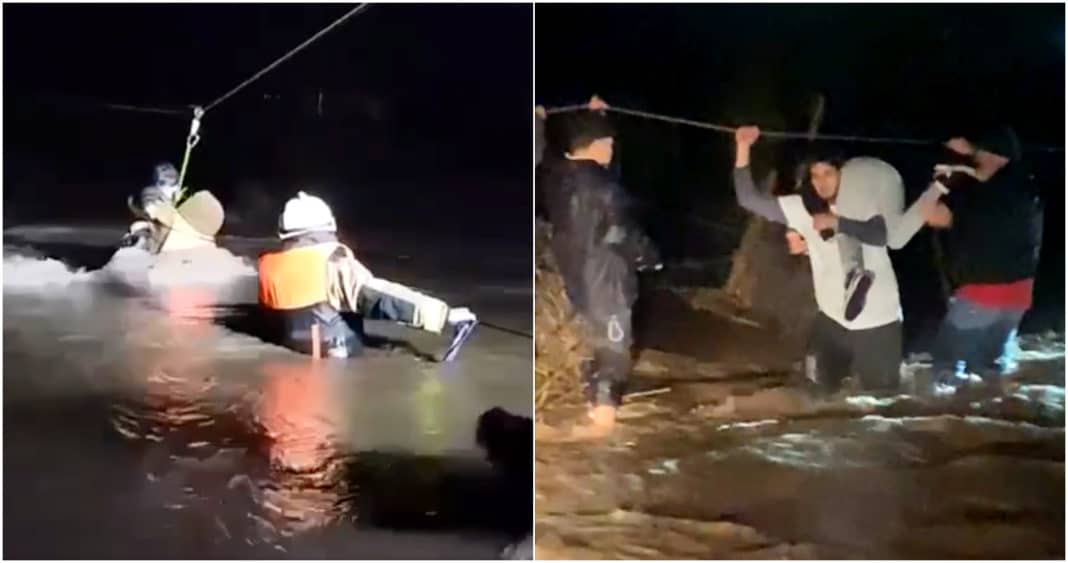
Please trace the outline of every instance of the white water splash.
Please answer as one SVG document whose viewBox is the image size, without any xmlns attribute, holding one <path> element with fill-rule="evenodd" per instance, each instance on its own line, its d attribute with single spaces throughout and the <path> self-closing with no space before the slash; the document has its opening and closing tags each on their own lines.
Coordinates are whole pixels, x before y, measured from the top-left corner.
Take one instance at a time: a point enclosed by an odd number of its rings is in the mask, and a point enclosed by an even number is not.
<svg viewBox="0 0 1068 563">
<path fill-rule="evenodd" d="M 10 289 L 15 291 L 38 290 L 61 290 L 73 283 L 82 283 L 92 280 L 92 274 L 84 269 L 73 269 L 64 263 L 58 260 L 36 256 L 31 253 L 14 249 L 5 248 L 3 259 L 3 284 L 5 291 Z"/>
</svg>

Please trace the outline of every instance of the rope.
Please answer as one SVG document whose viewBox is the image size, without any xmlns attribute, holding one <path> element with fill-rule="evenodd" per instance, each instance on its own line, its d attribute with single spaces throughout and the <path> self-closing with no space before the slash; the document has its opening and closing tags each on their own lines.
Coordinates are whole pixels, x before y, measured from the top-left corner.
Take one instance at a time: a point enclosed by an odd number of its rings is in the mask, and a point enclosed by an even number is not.
<svg viewBox="0 0 1068 563">
<path fill-rule="evenodd" d="M 510 328 L 479 320 L 479 328 L 487 328 L 511 335 L 528 339 L 533 339 L 533 334 L 512 328 Z"/>
<path fill-rule="evenodd" d="M 164 115 L 185 116 L 188 112 L 185 110 L 176 110 L 159 108 L 135 106 L 123 104 L 106 104 L 103 106 L 110 110 L 144 113 L 151 113 Z"/>
<path fill-rule="evenodd" d="M 761 136 L 773 138 L 792 139 L 816 139 L 849 142 L 858 142 L 917 145 L 940 145 L 941 141 L 908 138 L 826 134 L 817 134 L 813 135 L 807 132 L 761 130 Z M 727 133 L 734 133 L 737 129 L 725 125 L 671 116 L 638 110 L 613 106 L 608 106 L 607 111 L 649 119 L 690 126 Z M 550 115 L 585 110 L 589 109 L 586 104 L 578 104 L 547 109 L 545 114 Z M 1056 152 L 1065 150 L 1063 147 L 1032 146 L 1024 150 L 1031 151 Z"/>
<path fill-rule="evenodd" d="M 203 111 L 208 112 L 244 88 L 272 70 L 293 56 L 352 17 L 360 13 L 370 7 L 370 3 L 361 3 L 328 26 L 309 38 L 287 53 L 241 83 L 206 106 Z"/>
<path fill-rule="evenodd" d="M 203 112 L 209 111 L 228 99 L 325 35 L 346 21 L 370 7 L 370 3 L 361 3 L 315 34 L 273 62 L 204 107 Z M 188 116 L 188 110 L 180 110 L 112 103 L 102 103 L 101 106 L 112 110 L 180 116 Z M 68 98 L 72 96 L 62 96 Z"/>
<path fill-rule="evenodd" d="M 286 53 L 203 108 L 194 105 L 193 110 L 194 115 L 186 144 L 179 180 L 180 191 L 179 196 L 184 195 L 185 188 L 184 183 L 192 150 L 199 141 L 199 135 L 200 119 L 208 112 L 239 92 L 337 27 L 370 7 L 370 3 L 361 3 L 341 16 L 332 23 Z"/>
<path fill-rule="evenodd" d="M 113 103 L 93 97 L 51 92 L 32 94 L 32 103 L 44 103 L 52 107 L 59 105 L 68 105 L 76 107 L 142 113 L 177 116 L 187 116 L 187 110 L 177 109 L 173 106 L 169 107 L 159 107 L 143 106 L 121 103 Z"/>
<path fill-rule="evenodd" d="M 181 201 L 185 194 L 186 187 L 184 183 L 192 150 L 198 143 L 200 139 L 199 134 L 200 120 L 204 114 L 204 110 L 198 106 L 193 107 L 193 117 L 188 135 L 181 169 L 178 180 L 179 190 L 175 197 L 175 201 Z"/>
</svg>

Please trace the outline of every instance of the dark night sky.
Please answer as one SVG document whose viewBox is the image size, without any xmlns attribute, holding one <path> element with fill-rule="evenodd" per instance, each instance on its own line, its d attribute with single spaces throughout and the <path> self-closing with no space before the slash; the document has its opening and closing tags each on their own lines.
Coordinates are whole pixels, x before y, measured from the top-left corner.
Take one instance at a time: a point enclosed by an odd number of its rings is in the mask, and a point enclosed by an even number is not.
<svg viewBox="0 0 1068 563">
<path fill-rule="evenodd" d="M 806 130 L 817 92 L 826 96 L 826 111 L 821 130 L 828 133 L 944 139 L 999 121 L 1013 125 L 1026 145 L 1064 146 L 1065 64 L 1065 5 L 1026 5 L 576 5 L 541 4 L 536 7 L 536 101 L 549 107 L 580 102 L 597 92 L 611 104 L 729 125 L 755 123 L 769 129 Z M 617 144 L 624 184 L 638 198 L 643 222 L 669 258 L 700 260 L 728 256 L 735 242 L 707 224 L 744 221 L 744 214 L 734 202 L 729 182 L 733 145 L 730 135 L 616 115 Z M 1028 153 L 1025 160 L 1046 196 L 1046 233 L 1037 307 L 1062 327 L 1064 294 L 1064 151 Z M 939 306 L 926 231 L 895 256 L 907 317 L 919 309 Z M 924 187 L 940 148 L 850 144 L 842 147 L 847 155 L 865 154 L 885 158 L 902 172 L 910 198 Z M 764 141 L 754 156 L 756 164 L 790 174 L 805 143 Z"/>
<path fill-rule="evenodd" d="M 267 180 L 286 192 L 308 179 L 346 186 L 338 199 L 375 190 L 375 186 L 410 184 L 403 197 L 448 202 L 463 199 L 466 210 L 501 210 L 508 217 L 529 217 L 532 80 L 532 9 L 531 5 L 377 5 L 356 16 L 206 116 L 190 179 L 195 185 L 210 185 L 224 203 L 240 194 L 244 183 Z M 20 202 L 32 184 L 51 183 L 69 195 L 87 190 L 128 193 L 146 181 L 155 160 L 179 158 L 189 119 L 103 110 L 94 101 L 180 108 L 191 103 L 206 104 L 351 9 L 353 5 L 215 4 L 147 5 L 4 5 L 4 36 L 6 203 Z M 324 90 L 325 119 L 314 119 L 317 91 Z M 379 193 L 375 205 L 394 206 L 402 197 Z M 34 217 L 48 214 L 31 205 Z M 29 203 L 19 210 L 30 216 Z"/>
<path fill-rule="evenodd" d="M 830 98 L 825 129 L 866 130 L 918 135 L 939 135 L 945 123 L 971 120 L 977 113 L 994 112 L 1007 116 L 1031 143 L 1063 145 L 1064 69 L 1064 5 L 818 5 L 642 5 L 590 6 L 539 5 L 537 9 L 537 101 L 551 105 L 583 99 L 593 90 L 619 100 L 643 104 L 655 109 L 728 121 L 737 117 L 728 110 L 748 94 L 773 95 L 785 107 L 804 94 L 819 90 Z"/>
</svg>

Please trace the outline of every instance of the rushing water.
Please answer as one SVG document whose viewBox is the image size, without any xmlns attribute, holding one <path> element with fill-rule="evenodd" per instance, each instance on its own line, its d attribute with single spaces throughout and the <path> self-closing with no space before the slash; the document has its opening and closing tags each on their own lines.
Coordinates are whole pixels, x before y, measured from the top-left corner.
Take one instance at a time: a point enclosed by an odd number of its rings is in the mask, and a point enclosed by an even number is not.
<svg viewBox="0 0 1068 563">
<path fill-rule="evenodd" d="M 253 271 L 228 252 L 214 256 L 213 277 L 190 284 L 168 283 L 192 266 L 187 260 L 156 267 L 154 291 L 129 291 L 137 258 L 97 269 L 108 257 L 95 231 L 68 228 L 19 233 L 20 251 L 4 246 L 4 413 L 5 555 L 28 558 L 141 558 L 266 557 L 491 558 L 530 527 L 531 506 L 506 490 L 510 485 L 485 460 L 474 439 L 477 416 L 496 405 L 529 417 L 531 406 L 530 341 L 514 333 L 482 328 L 454 364 L 439 364 L 422 359 L 442 345 L 436 337 L 374 322 L 367 328 L 386 342 L 409 343 L 377 348 L 361 359 L 314 361 L 265 342 L 248 314 L 255 299 Z M 472 308 L 484 319 L 529 334 L 529 275 L 501 268 L 489 283 L 470 270 L 432 281 L 435 291 Z M 382 267 L 418 279 L 426 274 L 398 259 Z"/>
</svg>

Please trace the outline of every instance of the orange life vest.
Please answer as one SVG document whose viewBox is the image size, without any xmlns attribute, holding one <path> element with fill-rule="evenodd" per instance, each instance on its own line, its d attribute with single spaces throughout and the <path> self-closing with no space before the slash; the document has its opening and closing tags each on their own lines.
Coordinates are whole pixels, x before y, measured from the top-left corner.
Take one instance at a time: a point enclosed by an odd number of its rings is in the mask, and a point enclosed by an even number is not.
<svg viewBox="0 0 1068 563">
<path fill-rule="evenodd" d="M 333 356 L 349 357 L 359 354 L 362 349 L 362 325 L 357 328 L 359 332 L 354 332 L 329 301 L 328 259 L 338 248 L 337 244 L 321 243 L 308 246 L 301 246 L 262 255 L 258 262 L 259 303 L 265 308 L 280 313 L 285 325 L 284 329 L 287 346 L 303 353 L 315 353 L 316 347 L 314 334 L 317 326 L 319 333 L 319 347 Z"/>
<path fill-rule="evenodd" d="M 268 253 L 261 256 L 258 263 L 259 279 L 259 300 L 262 305 L 272 310 L 289 310 L 300 309 L 327 302 L 328 296 L 327 261 L 329 254 L 323 251 L 324 245 L 309 246 Z"/>
</svg>

